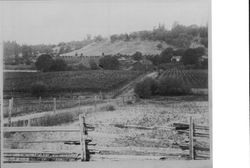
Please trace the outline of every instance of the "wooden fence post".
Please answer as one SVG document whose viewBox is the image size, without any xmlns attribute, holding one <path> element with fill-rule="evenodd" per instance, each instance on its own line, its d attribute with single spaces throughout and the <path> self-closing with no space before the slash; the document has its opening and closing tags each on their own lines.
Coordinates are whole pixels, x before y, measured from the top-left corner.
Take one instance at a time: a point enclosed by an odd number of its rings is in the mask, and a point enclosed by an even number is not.
<svg viewBox="0 0 250 168">
<path fill-rule="evenodd" d="M 79 95 L 78 99 L 79 103 L 78 101 L 79 109 L 79 113 L 81 110 L 81 99 Z"/>
<path fill-rule="evenodd" d="M 56 111 L 56 98 L 53 98 L 54 107 L 53 110 L 55 114 Z"/>
<path fill-rule="evenodd" d="M 193 141 L 194 129 L 193 119 L 194 118 L 190 117 L 189 132 L 189 155 L 191 160 L 194 160 L 194 145 Z"/>
<path fill-rule="evenodd" d="M 103 98 L 102 93 L 100 90 L 99 97 L 102 101 Z"/>
<path fill-rule="evenodd" d="M 39 100 L 39 111 L 38 109 L 39 112 L 42 111 L 41 107 L 41 103 L 42 99 L 40 95 Z"/>
<path fill-rule="evenodd" d="M 94 98 L 94 102 L 95 112 L 97 111 L 97 96 L 95 94 Z"/>
<path fill-rule="evenodd" d="M 86 130 L 85 117 L 83 115 L 79 115 L 80 129 L 80 142 L 82 151 L 81 152 L 81 161 L 86 161 L 87 159 L 86 143 L 85 138 L 86 140 L 85 134 Z"/>
<path fill-rule="evenodd" d="M 125 104 L 124 97 L 126 96 L 122 96 L 122 100 L 123 106 Z"/>
<path fill-rule="evenodd" d="M 9 113 L 8 117 L 9 127 L 11 127 L 11 120 L 13 105 L 13 98 L 12 98 L 10 99 L 9 100 L 9 104 L 8 115 Z"/>
</svg>

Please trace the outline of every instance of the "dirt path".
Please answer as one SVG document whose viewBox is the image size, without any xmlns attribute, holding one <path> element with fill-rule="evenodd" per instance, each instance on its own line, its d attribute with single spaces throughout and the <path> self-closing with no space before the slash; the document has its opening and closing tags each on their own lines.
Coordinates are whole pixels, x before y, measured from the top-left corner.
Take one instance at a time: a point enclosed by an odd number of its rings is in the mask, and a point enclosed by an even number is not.
<svg viewBox="0 0 250 168">
<path fill-rule="evenodd" d="M 141 76 L 134 80 L 129 83 L 122 88 L 120 93 L 114 97 L 117 98 L 119 97 L 132 95 L 134 94 L 134 88 L 135 84 L 143 80 L 148 77 L 155 78 L 158 76 L 158 72 L 153 72 L 146 74 L 142 76 Z"/>
</svg>

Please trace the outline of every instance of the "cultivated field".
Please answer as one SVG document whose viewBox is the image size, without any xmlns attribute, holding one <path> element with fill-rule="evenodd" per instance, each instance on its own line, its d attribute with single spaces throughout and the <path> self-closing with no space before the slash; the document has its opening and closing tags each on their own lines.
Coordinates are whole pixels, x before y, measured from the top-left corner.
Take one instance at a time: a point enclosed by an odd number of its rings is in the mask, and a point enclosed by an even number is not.
<svg viewBox="0 0 250 168">
<path fill-rule="evenodd" d="M 75 91 L 73 92 L 80 91 L 106 91 L 117 88 L 136 78 L 143 73 L 136 71 L 124 71 L 120 70 L 114 71 L 105 70 L 105 71 L 100 70 L 92 71 L 77 71 L 59 72 L 39 73 L 12 72 L 8 73 L 8 72 L 4 73 L 4 92 L 30 92 L 30 87 L 31 89 L 32 84 L 38 81 L 42 82 L 48 85 L 48 89 L 50 92 Z"/>
<path fill-rule="evenodd" d="M 167 78 L 175 78 L 179 79 L 183 82 L 185 86 L 187 86 L 191 88 L 208 88 L 208 70 L 189 70 L 178 68 L 170 68 L 172 69 L 168 69 L 161 74 L 160 79 Z"/>
</svg>

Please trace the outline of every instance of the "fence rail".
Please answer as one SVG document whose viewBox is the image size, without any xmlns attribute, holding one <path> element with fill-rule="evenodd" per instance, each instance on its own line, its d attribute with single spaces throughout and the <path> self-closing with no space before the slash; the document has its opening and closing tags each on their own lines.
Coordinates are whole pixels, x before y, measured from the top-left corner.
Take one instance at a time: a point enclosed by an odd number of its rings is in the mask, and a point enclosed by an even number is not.
<svg viewBox="0 0 250 168">
<path fill-rule="evenodd" d="M 45 99 L 45 100 L 40 97 L 37 99 L 32 99 L 20 100 L 16 98 L 12 98 L 7 101 L 5 100 L 3 104 L 3 108 L 4 116 L 6 119 L 8 117 L 11 122 L 11 117 L 20 116 L 26 114 L 39 113 L 48 111 L 52 111 L 56 112 L 59 110 L 70 108 L 85 106 L 91 105 L 92 106 L 96 108 L 98 104 L 108 102 L 112 102 L 123 105 L 129 102 L 129 103 L 133 103 L 136 101 L 136 97 L 134 95 L 120 96 L 120 99 L 104 99 L 104 95 L 95 95 L 91 97 L 86 97 L 84 98 L 80 96 L 78 98 L 70 99 L 53 98 L 49 100 Z"/>
<path fill-rule="evenodd" d="M 67 160 L 71 159 L 75 159 L 75 160 L 79 159 L 78 156 L 80 156 L 81 160 L 84 161 L 88 161 L 89 159 L 89 153 L 87 152 L 88 148 L 87 147 L 87 143 L 91 141 L 91 139 L 88 139 L 87 134 L 88 129 L 86 125 L 84 116 L 83 115 L 79 115 L 79 119 L 80 123 L 79 127 L 4 127 L 3 131 L 5 132 L 3 133 L 20 132 L 79 132 L 80 136 L 78 141 L 62 140 L 37 141 L 9 141 L 12 143 L 62 143 L 74 145 L 78 145 L 81 144 L 81 149 L 79 153 L 77 153 L 77 157 L 73 157 L 65 156 L 66 155 L 72 155 L 72 151 L 51 152 L 45 151 L 34 151 L 19 149 L 21 150 L 14 150 L 12 149 L 4 150 L 4 158 L 8 158 L 7 162 L 19 162 L 21 161 L 17 159 L 24 158 L 26 158 L 31 160 L 31 161 L 46 160 L 61 159 L 65 158 Z M 74 154 L 76 154 L 75 151 Z"/>
</svg>

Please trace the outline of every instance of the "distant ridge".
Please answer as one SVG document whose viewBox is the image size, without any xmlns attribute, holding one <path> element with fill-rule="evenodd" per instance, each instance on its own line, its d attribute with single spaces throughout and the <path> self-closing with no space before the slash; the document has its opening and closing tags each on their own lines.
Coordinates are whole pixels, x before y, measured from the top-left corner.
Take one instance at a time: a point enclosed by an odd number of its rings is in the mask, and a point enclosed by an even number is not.
<svg viewBox="0 0 250 168">
<path fill-rule="evenodd" d="M 142 53 L 144 55 L 153 55 L 160 54 L 162 50 L 171 46 L 163 42 L 157 41 L 153 41 L 143 40 L 145 41 L 140 40 L 124 41 L 118 41 L 112 42 L 108 40 L 104 41 L 94 42 L 88 45 L 87 45 L 80 49 L 72 51 L 68 53 L 61 54 L 60 56 L 81 56 L 79 55 L 86 56 L 101 56 L 103 52 L 105 56 L 106 55 L 114 55 L 118 54 L 127 55 L 132 55 L 136 52 L 138 51 Z"/>
</svg>

